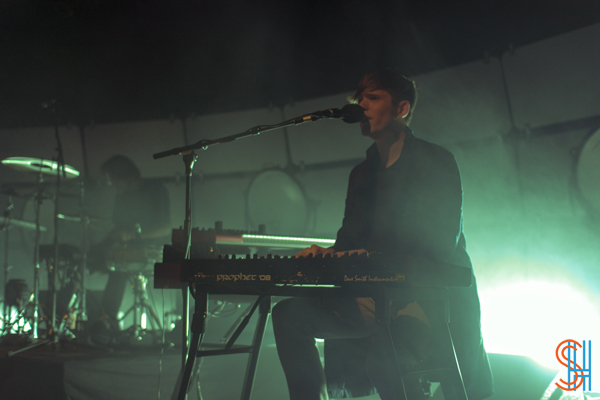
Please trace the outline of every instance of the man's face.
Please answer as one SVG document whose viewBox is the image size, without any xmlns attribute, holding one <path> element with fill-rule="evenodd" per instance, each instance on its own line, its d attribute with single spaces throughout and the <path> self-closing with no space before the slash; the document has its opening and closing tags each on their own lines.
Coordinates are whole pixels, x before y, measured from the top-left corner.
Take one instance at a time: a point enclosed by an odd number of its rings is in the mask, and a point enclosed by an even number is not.
<svg viewBox="0 0 600 400">
<path fill-rule="evenodd" d="M 107 185 L 110 186 L 114 187 L 117 193 L 123 193 L 127 191 L 132 187 L 131 183 L 127 180 L 119 177 L 115 177 L 105 173 L 105 177 Z"/>
<path fill-rule="evenodd" d="M 394 106 L 391 94 L 387 91 L 383 89 L 377 89 L 367 88 L 358 98 L 358 104 L 364 109 L 365 119 L 359 123 L 363 136 L 371 137 L 386 128 L 390 127 L 391 125 L 400 123 L 401 118 L 398 118 L 399 114 L 399 105 Z"/>
</svg>

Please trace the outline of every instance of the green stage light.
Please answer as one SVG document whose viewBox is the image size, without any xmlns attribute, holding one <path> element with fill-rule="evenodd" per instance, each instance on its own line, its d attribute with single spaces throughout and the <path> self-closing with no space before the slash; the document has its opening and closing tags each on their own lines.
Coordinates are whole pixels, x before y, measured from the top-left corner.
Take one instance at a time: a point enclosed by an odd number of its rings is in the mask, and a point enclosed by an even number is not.
<svg viewBox="0 0 600 400">
<path fill-rule="evenodd" d="M 292 242 L 305 243 L 308 245 L 314 244 L 321 245 L 326 245 L 331 246 L 335 243 L 334 239 L 313 238 L 307 237 L 293 237 L 281 236 L 261 235 L 246 234 L 242 235 L 244 243 L 249 242 L 254 242 L 258 243 L 263 242 L 275 242 L 290 243 Z"/>
<path fill-rule="evenodd" d="M 482 329 L 486 350 L 491 353 L 519 355 L 529 357 L 543 367 L 558 371 L 566 368 L 559 363 L 555 355 L 556 348 L 565 338 L 580 341 L 600 338 L 600 314 L 593 294 L 566 284 L 528 280 L 517 283 L 511 283 L 488 290 L 479 290 L 482 312 Z M 600 387 L 600 383 L 597 374 L 592 374 L 592 388 Z M 599 352 L 592 347 L 592 357 Z M 597 341 L 596 347 L 600 346 L 600 341 Z"/>
</svg>

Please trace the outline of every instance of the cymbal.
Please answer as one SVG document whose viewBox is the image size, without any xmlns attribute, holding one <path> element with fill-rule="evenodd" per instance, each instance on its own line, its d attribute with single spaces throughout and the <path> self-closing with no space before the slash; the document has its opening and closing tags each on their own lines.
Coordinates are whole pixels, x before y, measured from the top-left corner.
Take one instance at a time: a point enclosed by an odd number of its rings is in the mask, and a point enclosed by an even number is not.
<svg viewBox="0 0 600 400">
<path fill-rule="evenodd" d="M 10 157 L 1 161 L 3 165 L 22 172 L 42 173 L 48 175 L 57 175 L 58 163 L 55 161 L 45 159 L 26 157 Z M 80 172 L 68 165 L 64 165 L 65 174 L 67 178 L 75 178 L 80 176 Z"/>
<path fill-rule="evenodd" d="M 58 218 L 66 221 L 77 222 L 81 222 L 82 220 L 81 216 L 70 215 L 66 214 L 59 213 L 57 216 Z M 93 216 L 89 216 L 87 217 L 89 221 L 96 221 L 107 220 L 110 218 L 106 217 Z"/>
<path fill-rule="evenodd" d="M 31 222 L 16 219 L 12 218 L 7 218 L 3 216 L 0 216 L 0 227 L 4 227 L 10 225 L 27 229 L 35 230 L 36 228 L 36 224 Z M 44 226 L 40 226 L 40 231 L 47 231 L 47 228 Z"/>
</svg>

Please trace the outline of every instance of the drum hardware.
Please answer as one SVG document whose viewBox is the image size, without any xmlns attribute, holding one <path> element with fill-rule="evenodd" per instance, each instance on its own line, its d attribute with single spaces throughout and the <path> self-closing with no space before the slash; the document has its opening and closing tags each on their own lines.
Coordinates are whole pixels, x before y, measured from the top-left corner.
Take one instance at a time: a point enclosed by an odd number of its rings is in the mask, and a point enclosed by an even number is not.
<svg viewBox="0 0 600 400">
<path fill-rule="evenodd" d="M 23 334 L 26 327 L 25 316 L 29 303 L 32 298 L 25 280 L 19 279 L 14 279 L 7 282 L 4 292 L 4 308 L 3 327 L 2 334 Z"/>
<path fill-rule="evenodd" d="M 54 198 L 54 254 L 53 261 L 48 264 L 48 279 L 50 302 L 49 318 L 45 318 L 48 327 L 46 339 L 9 354 L 13 355 L 18 353 L 46 343 L 57 342 L 61 337 L 72 336 L 72 332 L 66 330 L 65 318 L 62 318 L 60 333 L 56 328 L 56 278 L 59 261 L 58 228 L 58 197 L 63 195 L 60 191 L 60 185 L 61 177 L 67 179 L 79 177 L 79 172 L 72 167 L 62 163 L 62 150 L 58 133 L 55 126 L 58 145 L 58 162 L 44 159 L 21 157 L 12 157 L 2 160 L 2 164 L 19 171 L 26 172 L 34 172 L 38 174 L 37 191 L 32 197 L 35 202 L 35 225 L 24 221 L 18 221 L 12 225 L 30 229 L 35 229 L 33 294 L 31 300 L 31 336 L 34 340 L 38 339 L 38 331 L 41 311 L 39 301 L 40 242 L 41 232 L 47 230 L 40 222 L 41 208 L 43 201 L 50 198 Z M 87 227 L 89 220 L 85 215 L 84 192 L 84 184 L 82 181 L 80 194 L 82 213 L 80 217 L 82 224 L 82 257 L 80 269 L 82 284 L 85 288 L 85 271 L 87 240 Z M 82 322 L 87 321 L 87 316 L 85 304 L 85 289 L 81 293 L 73 294 L 68 308 L 75 307 L 77 319 Z M 43 192 L 44 176 L 56 174 L 56 196 L 49 196 Z M 2 222 L 6 222 L 7 218 L 3 217 Z M 83 332 L 83 327 L 79 330 Z"/>
<path fill-rule="evenodd" d="M 67 221 L 79 223 L 84 222 L 84 218 L 81 216 L 72 215 L 59 213 L 57 216 L 60 219 Z M 92 216 L 87 216 L 88 222 L 95 221 L 107 220 L 110 218 L 106 217 Z"/>
<path fill-rule="evenodd" d="M 0 217 L 0 229 L 4 229 L 8 228 L 12 226 L 18 227 L 26 229 L 35 230 L 36 228 L 35 223 L 3 216 L 4 217 Z M 44 225 L 40 226 L 40 231 L 45 232 L 48 230 Z"/>
<path fill-rule="evenodd" d="M 52 198 L 44 192 L 43 184 L 44 184 L 44 176 L 50 173 L 54 169 L 58 169 L 54 162 L 44 159 L 21 157 L 10 157 L 2 160 L 2 164 L 13 169 L 23 172 L 30 172 L 37 173 L 37 189 L 31 198 L 34 200 L 35 220 L 34 227 L 35 231 L 34 252 L 33 264 L 34 268 L 33 284 L 32 305 L 33 308 L 31 326 L 31 335 L 33 340 L 38 339 L 38 325 L 40 313 L 39 304 L 39 282 L 40 260 L 40 240 L 41 232 L 47 229 L 41 225 L 40 220 L 41 208 L 43 201 Z M 27 228 L 32 228 L 27 223 Z"/>
<path fill-rule="evenodd" d="M 125 334 L 131 334 L 134 340 L 141 341 L 144 334 L 149 333 L 154 336 L 158 333 L 162 336 L 162 325 L 153 306 L 148 301 L 148 279 L 141 270 L 131 277 L 131 281 L 134 293 L 134 303 L 123 315 L 118 321 L 120 325 L 126 319 L 129 314 L 133 314 L 133 325 L 121 333 Z M 158 341 L 163 341 L 161 336 Z M 150 325 L 150 329 L 146 328 Z"/>
<path fill-rule="evenodd" d="M 146 272 L 153 272 L 154 264 L 161 261 L 163 258 L 163 247 L 161 246 L 150 245 L 138 246 L 129 246 L 126 244 L 111 251 L 107 258 L 107 267 L 109 271 L 136 273 L 139 271 Z"/>
<path fill-rule="evenodd" d="M 60 322 L 57 331 L 59 338 L 66 338 L 71 339 L 76 338 L 77 328 L 76 323 L 81 320 L 81 310 L 82 306 L 81 301 L 83 296 L 81 271 L 82 267 L 82 258 L 81 249 L 75 246 L 63 244 L 59 246 L 59 262 L 56 266 L 56 274 L 59 291 L 57 296 L 61 301 L 57 301 L 57 310 Z M 44 245 L 40 247 L 40 258 L 46 261 L 46 266 L 52 262 L 54 255 L 54 245 Z"/>
<path fill-rule="evenodd" d="M 12 195 L 10 193 L 7 206 L 5 209 L 4 214 L 2 218 L 2 223 L 0 225 L 5 232 L 5 247 L 4 274 L 4 278 L 3 282 L 5 286 L 3 308 L 3 332 L 6 328 L 7 321 L 9 320 L 9 310 L 7 302 L 7 292 L 6 288 L 8 284 L 8 273 L 11 268 L 9 264 L 9 258 L 8 256 L 10 247 L 9 242 L 9 231 L 11 219 L 10 218 L 10 214 L 14 207 L 14 203 L 12 201 Z"/>
<path fill-rule="evenodd" d="M 87 315 L 83 313 L 83 300 L 86 296 L 83 289 L 80 277 L 79 281 L 70 281 L 73 287 L 66 310 L 62 316 L 60 322 L 58 329 L 58 334 L 60 338 L 75 339 L 84 329 L 83 323 L 87 322 Z"/>
<path fill-rule="evenodd" d="M 70 326 L 75 328 L 80 336 L 85 330 L 85 325 L 88 321 L 87 308 L 87 301 L 86 276 L 88 256 L 88 241 L 89 227 L 91 218 L 87 214 L 87 204 L 85 200 L 85 181 L 80 181 L 80 212 L 79 221 L 81 224 L 81 235 L 82 239 L 80 252 L 81 258 L 78 265 L 79 269 L 74 272 L 80 277 L 80 283 L 79 290 L 74 290 L 69 303 L 68 309 L 73 310 L 68 313 L 69 317 L 63 317 L 61 321 L 61 327 L 58 335 L 64 335 L 69 331 L 69 336 L 73 336 L 72 330 L 68 331 L 70 325 L 66 323 L 67 318 L 72 321 Z M 61 217 L 57 212 L 56 216 L 57 220 Z"/>
<path fill-rule="evenodd" d="M 38 327 L 40 319 L 39 288 L 40 254 L 40 239 L 42 228 L 40 221 L 41 209 L 41 204 L 49 197 L 45 195 L 43 186 L 44 180 L 44 173 L 41 168 L 38 172 L 37 190 L 33 197 L 35 206 L 35 235 L 33 265 L 34 269 L 33 286 L 33 290 L 30 299 L 32 313 L 28 316 L 31 322 L 30 336 L 35 342 L 30 345 L 8 354 L 9 356 L 52 342 L 48 339 L 38 341 Z M 23 164 L 6 162 L 8 159 L 2 161 L 2 164 L 15 168 L 14 166 Z M 31 168 L 27 169 L 21 169 L 17 168 L 18 170 L 32 172 Z M 43 166 L 43 163 L 38 164 Z"/>
</svg>

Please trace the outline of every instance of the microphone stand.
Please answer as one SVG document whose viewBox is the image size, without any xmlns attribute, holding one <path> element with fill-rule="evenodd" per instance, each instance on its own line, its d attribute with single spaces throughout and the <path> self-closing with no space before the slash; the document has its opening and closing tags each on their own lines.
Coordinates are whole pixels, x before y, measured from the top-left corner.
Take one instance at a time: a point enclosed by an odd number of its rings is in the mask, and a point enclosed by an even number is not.
<svg viewBox="0 0 600 400">
<path fill-rule="evenodd" d="M 182 283 L 183 303 L 183 309 L 182 360 L 182 369 L 177 383 L 181 385 L 178 393 L 176 388 L 171 398 L 183 399 L 187 397 L 187 392 L 189 383 L 198 349 L 206 330 L 206 322 L 208 314 L 208 293 L 196 293 L 194 287 L 188 283 Z M 263 132 L 279 129 L 292 125 L 298 125 L 306 122 L 319 120 L 327 116 L 314 114 L 301 116 L 275 125 L 262 125 L 251 128 L 244 132 L 212 140 L 203 139 L 193 144 L 153 154 L 153 159 L 160 159 L 170 156 L 183 155 L 186 178 L 186 200 L 184 230 L 187 236 L 186 240 L 185 259 L 189 259 L 192 235 L 192 194 L 191 190 L 193 167 L 197 159 L 195 150 L 200 149 L 206 150 L 210 146 L 222 143 L 228 143 L 244 137 L 258 135 Z M 189 338 L 189 297 L 190 291 L 195 300 L 195 308 L 191 326 L 192 338 Z"/>
<path fill-rule="evenodd" d="M 58 211 L 60 192 L 60 186 L 62 178 L 66 179 L 66 174 L 64 166 L 64 156 L 58 128 L 57 101 L 52 101 L 51 111 L 54 117 L 54 128 L 57 145 L 57 174 L 56 191 L 54 213 L 54 256 L 53 265 L 48 269 L 49 277 L 49 294 L 51 298 L 51 319 L 47 334 L 49 339 L 55 343 L 59 340 L 56 330 L 56 276 L 59 263 L 59 242 L 58 238 L 59 228 L 59 222 Z"/>
<path fill-rule="evenodd" d="M 222 143 L 229 143 L 241 138 L 260 134 L 260 133 L 283 128 L 288 126 L 301 124 L 307 122 L 314 121 L 327 117 L 311 114 L 302 116 L 273 125 L 264 125 L 251 128 L 244 132 L 216 139 L 210 140 L 203 139 L 193 144 L 169 150 L 154 154 L 152 158 L 157 159 L 164 158 L 170 156 L 180 155 L 193 150 L 201 149 L 205 150 L 210 146 Z"/>
</svg>

